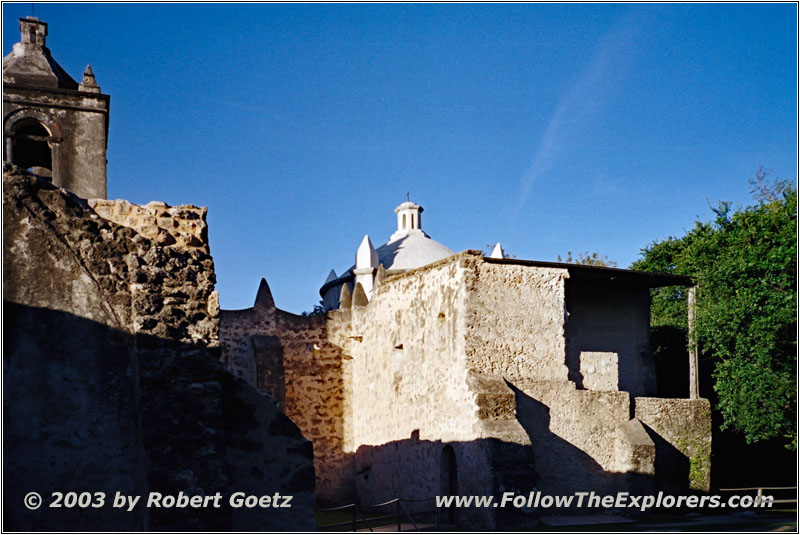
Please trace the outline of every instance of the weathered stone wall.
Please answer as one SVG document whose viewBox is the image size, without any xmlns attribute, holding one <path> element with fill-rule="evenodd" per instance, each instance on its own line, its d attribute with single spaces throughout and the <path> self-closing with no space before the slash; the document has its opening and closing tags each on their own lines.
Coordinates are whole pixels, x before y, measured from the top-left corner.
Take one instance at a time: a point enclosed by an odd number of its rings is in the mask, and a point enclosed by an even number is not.
<svg viewBox="0 0 800 535">
<path fill-rule="evenodd" d="M 139 509 L 131 513 L 109 508 L 88 511 L 75 508 L 28 510 L 23 507 L 23 497 L 29 492 L 39 492 L 49 503 L 51 491 L 86 491 L 143 495 L 147 488 L 145 456 L 138 407 L 138 362 L 131 327 L 131 297 L 123 278 L 111 272 L 128 269 L 123 260 L 132 231 L 104 224 L 97 218 L 86 217 L 78 199 L 53 189 L 42 189 L 35 179 L 3 176 L 3 308 L 4 312 L 3 381 L 4 426 L 3 443 L 4 530 L 138 530 L 146 526 L 145 510 Z M 96 246 L 106 248 L 108 260 L 91 256 Z"/>
<path fill-rule="evenodd" d="M 353 378 L 353 416 L 351 442 L 347 445 L 351 452 L 361 445 L 377 445 L 407 438 L 416 430 L 421 440 L 462 441 L 484 437 L 477 415 L 476 397 L 468 385 L 469 366 L 466 358 L 465 331 L 467 322 L 466 281 L 472 270 L 467 256 L 450 261 L 446 261 L 384 280 L 376 290 L 368 307 L 353 307 L 349 341 L 345 353 L 352 356 Z"/>
<path fill-rule="evenodd" d="M 568 280 L 566 286 L 566 308 L 569 316 L 566 325 L 566 360 L 570 373 L 570 379 L 582 388 L 597 390 L 620 390 L 629 392 L 634 396 L 647 396 L 656 394 L 655 367 L 649 343 L 649 288 L 630 286 L 613 282 Z M 616 381 L 616 389 L 611 387 Z"/>
<path fill-rule="evenodd" d="M 89 199 L 88 203 L 91 208 L 104 219 L 135 230 L 139 234 L 160 246 L 187 250 L 196 249 L 208 254 L 208 232 L 206 220 L 207 208 L 188 205 L 171 207 L 162 202 L 151 202 L 146 205 L 137 205 L 124 200 Z"/>
<path fill-rule="evenodd" d="M 710 488 L 711 439 L 711 415 L 710 404 L 707 399 L 677 399 L 640 397 L 635 399 L 635 415 L 646 427 L 656 445 L 656 482 L 658 488 L 676 492 L 684 491 L 688 488 L 707 492 Z"/>
<path fill-rule="evenodd" d="M 4 413 L 21 416 L 5 420 L 4 504 L 7 529 L 157 529 L 180 530 L 263 529 L 308 529 L 312 527 L 313 475 L 310 446 L 271 401 L 256 394 L 249 385 L 234 379 L 219 365 L 218 323 L 213 264 L 207 245 L 175 242 L 164 247 L 131 228 L 100 217 L 84 200 L 32 176 L 4 174 L 4 308 L 15 319 L 6 324 L 12 343 L 4 348 Z M 296 496 L 291 511 L 255 509 L 143 509 L 116 520 L 112 507 L 100 511 L 42 509 L 33 513 L 22 508 L 22 494 L 35 489 L 45 496 L 55 490 L 127 491 L 132 495 L 146 495 L 145 490 L 204 495 L 242 491 L 262 495 L 277 492 Z M 181 208 L 172 214 L 173 229 L 202 217 L 203 211 Z M 103 207 L 115 214 L 117 209 L 106 202 Z"/>
<path fill-rule="evenodd" d="M 347 447 L 356 453 L 356 478 L 359 498 L 366 503 L 377 503 L 397 497 L 419 499 L 446 493 L 442 462 L 443 448 L 452 447 L 457 471 L 454 483 L 462 493 L 493 495 L 505 490 L 532 488 L 534 482 L 530 477 L 530 440 L 514 415 L 514 395 L 500 375 L 488 373 L 469 357 L 467 332 L 469 321 L 476 317 L 469 309 L 470 291 L 480 267 L 480 257 L 468 252 L 383 280 L 374 291 L 367 307 L 353 307 L 345 354 L 352 356 L 352 420 Z M 465 509 L 459 512 L 461 525 L 494 529 L 498 524 L 495 510 Z"/>
<path fill-rule="evenodd" d="M 294 315 L 275 308 L 267 283 L 263 280 L 254 308 L 242 310 L 221 310 L 221 340 L 223 361 L 231 372 L 259 387 L 262 392 L 282 403 L 283 410 L 300 429 L 305 437 L 313 442 L 316 471 L 316 494 L 318 503 L 339 505 L 353 497 L 351 456 L 345 452 L 345 413 L 347 397 L 345 379 L 346 356 L 341 352 L 344 342 L 337 333 L 348 333 L 347 328 L 336 328 L 336 320 L 327 321 L 324 316 L 307 317 Z M 281 350 L 283 386 L 274 374 L 279 367 L 270 365 L 275 359 L 264 359 L 259 356 L 259 345 L 266 338 L 274 340 L 273 351 Z"/>
<path fill-rule="evenodd" d="M 478 259 L 474 280 L 469 281 L 469 291 L 466 332 L 466 354 L 471 368 L 508 377 L 528 377 L 543 380 L 566 380 L 564 325 L 565 320 L 564 297 L 564 283 L 568 276 L 567 270 L 508 264 L 494 264 Z"/>
</svg>

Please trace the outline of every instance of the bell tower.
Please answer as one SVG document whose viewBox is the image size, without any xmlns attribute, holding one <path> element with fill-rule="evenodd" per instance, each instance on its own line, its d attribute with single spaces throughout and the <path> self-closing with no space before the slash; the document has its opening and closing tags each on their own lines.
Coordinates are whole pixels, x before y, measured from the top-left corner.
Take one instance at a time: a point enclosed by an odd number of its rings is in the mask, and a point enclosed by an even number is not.
<svg viewBox="0 0 800 535">
<path fill-rule="evenodd" d="M 53 58 L 45 43 L 49 25 L 35 17 L 27 17 L 19 20 L 21 38 L 9 55 L 3 58 L 3 161 L 23 168 L 84 198 L 106 198 L 106 157 L 110 96 L 101 93 L 91 68 L 87 66 L 79 85 Z"/>
</svg>

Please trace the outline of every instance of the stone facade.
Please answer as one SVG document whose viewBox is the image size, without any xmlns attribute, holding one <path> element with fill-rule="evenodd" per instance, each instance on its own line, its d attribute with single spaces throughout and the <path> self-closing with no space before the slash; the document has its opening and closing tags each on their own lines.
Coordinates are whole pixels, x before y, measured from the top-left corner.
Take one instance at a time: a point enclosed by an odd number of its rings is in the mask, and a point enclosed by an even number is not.
<svg viewBox="0 0 800 535">
<path fill-rule="evenodd" d="M 272 337 L 284 355 L 285 410 L 315 446 L 319 502 L 338 505 L 355 499 L 368 505 L 398 497 L 421 499 L 456 489 L 460 495 L 499 495 L 510 489 L 526 493 L 535 488 L 551 494 L 570 494 L 579 490 L 648 492 L 670 488 L 709 490 L 710 417 L 707 400 L 669 400 L 640 397 L 654 394 L 654 373 L 648 345 L 648 288 L 653 285 L 688 282 L 625 271 L 489 258 L 476 251 L 469 251 L 399 274 L 377 276 L 369 300 L 360 306 L 343 298 L 341 308 L 311 318 L 292 315 L 277 309 L 263 282 L 255 307 L 241 311 L 222 311 L 220 336 L 226 367 L 255 384 L 270 371 L 259 365 L 253 337 Z M 483 508 L 459 510 L 457 521 L 461 526 L 491 528 L 528 523 L 538 513 Z M 692 461 L 675 463 L 674 450 Z"/>
<path fill-rule="evenodd" d="M 84 198 L 106 198 L 106 158 L 110 97 L 101 93 L 91 68 L 87 67 L 80 85 L 56 63 L 45 44 L 48 28 L 47 24 L 33 17 L 20 19 L 21 42 L 15 44 L 12 52 L 3 59 L 3 112 L 4 160 L 26 169 Z"/>
<path fill-rule="evenodd" d="M 311 529 L 314 478 L 312 446 L 277 406 L 243 381 L 227 373 L 219 363 L 219 319 L 214 270 L 205 235 L 205 209 L 189 206 L 173 207 L 155 203 L 144 207 L 118 202 L 90 203 L 42 179 L 19 170 L 4 174 L 4 353 L 4 529 L 9 530 L 238 530 Z M 55 490 L 105 492 L 109 501 L 116 491 L 143 497 L 152 490 L 166 494 L 225 495 L 222 509 L 145 509 L 142 504 L 132 514 L 108 506 L 99 510 L 43 508 L 34 512 L 23 508 L 23 495 L 35 490 L 47 498 Z M 233 490 L 258 495 L 279 493 L 294 496 L 292 509 L 234 509 L 224 505 Z"/>
</svg>

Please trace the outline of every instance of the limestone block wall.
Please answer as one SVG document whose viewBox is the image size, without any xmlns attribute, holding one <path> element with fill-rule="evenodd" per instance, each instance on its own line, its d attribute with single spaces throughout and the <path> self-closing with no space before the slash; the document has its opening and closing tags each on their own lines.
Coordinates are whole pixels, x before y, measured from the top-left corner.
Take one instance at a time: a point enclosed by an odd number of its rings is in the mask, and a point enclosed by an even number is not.
<svg viewBox="0 0 800 535">
<path fill-rule="evenodd" d="M 442 494 L 462 493 L 492 495 L 504 490 L 528 490 L 534 486 L 529 437 L 516 418 L 514 394 L 500 375 L 484 373 L 474 367 L 467 350 L 467 328 L 470 317 L 470 289 L 480 264 L 480 257 L 469 251 L 412 271 L 386 278 L 376 288 L 367 307 L 354 307 L 350 313 L 349 333 L 345 354 L 352 357 L 351 422 L 348 426 L 348 449 L 355 451 L 355 479 L 359 498 L 365 503 L 375 503 L 398 497 L 419 499 Z M 458 511 L 460 525 L 492 529 L 502 524 L 502 516 L 493 510 L 475 508 Z M 445 448 L 452 448 L 454 468 L 451 476 L 443 459 Z"/>
<path fill-rule="evenodd" d="M 646 427 L 653 438 L 656 448 L 656 481 L 659 487 L 677 492 L 689 488 L 706 492 L 710 489 L 711 417 L 710 402 L 706 399 L 679 399 L 639 397 L 635 399 L 635 415 Z"/>
<path fill-rule="evenodd" d="M 661 480 L 653 476 L 660 471 L 665 479 L 687 480 L 689 474 L 666 464 L 665 446 L 679 427 L 652 409 L 640 409 L 625 388 L 647 389 L 646 363 L 634 360 L 646 352 L 646 290 L 624 288 L 620 295 L 609 296 L 607 307 L 590 290 L 570 294 L 570 281 L 567 269 L 489 261 L 476 252 L 468 251 L 423 267 L 379 280 L 368 303 L 314 317 L 298 317 L 275 308 L 264 281 L 254 308 L 243 311 L 222 311 L 222 340 L 226 365 L 245 378 L 258 365 L 254 336 L 275 336 L 283 354 L 287 412 L 314 444 L 319 493 L 329 504 L 344 504 L 347 488 L 360 503 L 377 503 L 398 497 L 419 498 L 448 493 L 497 494 L 501 489 L 527 491 L 534 488 L 553 494 L 568 494 L 582 490 L 609 493 L 631 489 L 648 494 Z M 508 524 L 507 511 L 461 510 L 463 524 L 487 529 L 526 522 L 525 513 Z M 700 423 L 692 426 L 691 437 L 705 439 Z M 568 358 L 570 347 L 582 358 L 572 364 Z M 577 372 L 584 381 L 580 386 L 570 377 Z M 454 468 L 443 460 L 449 450 Z M 255 382 L 262 381 L 263 372 L 255 371 Z"/>
<path fill-rule="evenodd" d="M 565 320 L 564 299 L 565 281 L 568 277 L 567 270 L 508 264 L 498 264 L 487 262 L 478 257 L 473 276 L 468 282 L 468 294 L 466 329 L 466 353 L 470 368 L 509 377 L 529 377 L 541 380 L 566 380 L 564 324 Z"/>
<path fill-rule="evenodd" d="M 4 421 L 4 506 L 7 529 L 90 530 L 125 529 L 185 530 L 308 529 L 312 527 L 313 471 L 310 446 L 274 404 L 228 374 L 219 364 L 218 323 L 213 264 L 206 244 L 199 246 L 162 246 L 129 227 L 101 218 L 83 199 L 28 174 L 4 173 L 4 309 L 18 320 L 7 330 L 14 343 L 4 347 L 4 412 L 20 416 Z M 151 509 L 115 519 L 113 507 L 102 512 L 66 509 L 31 512 L 22 508 L 22 497 L 34 480 L 43 496 L 55 490 L 127 490 L 141 496 L 148 491 L 210 495 L 240 491 L 262 494 L 278 492 L 295 495 L 294 508 L 284 511 L 213 509 Z"/>
</svg>

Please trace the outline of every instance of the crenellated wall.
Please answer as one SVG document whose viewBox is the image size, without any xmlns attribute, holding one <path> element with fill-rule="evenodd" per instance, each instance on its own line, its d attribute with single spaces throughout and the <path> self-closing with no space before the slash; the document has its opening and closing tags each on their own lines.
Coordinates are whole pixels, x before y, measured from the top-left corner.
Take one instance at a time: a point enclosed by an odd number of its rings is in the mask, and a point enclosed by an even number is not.
<svg viewBox="0 0 800 535">
<path fill-rule="evenodd" d="M 261 392 L 273 398 L 313 444 L 316 470 L 316 502 L 340 504 L 353 497 L 351 457 L 345 446 L 345 413 L 349 399 L 346 380 L 348 356 L 342 350 L 346 343 L 347 317 L 343 315 L 329 320 L 322 316 L 298 316 L 275 308 L 267 283 L 263 279 L 255 305 L 248 310 L 221 310 L 221 331 L 222 360 L 231 372 L 257 386 Z M 282 357 L 282 385 L 276 384 L 275 367 L 268 364 L 278 352 Z"/>
</svg>

